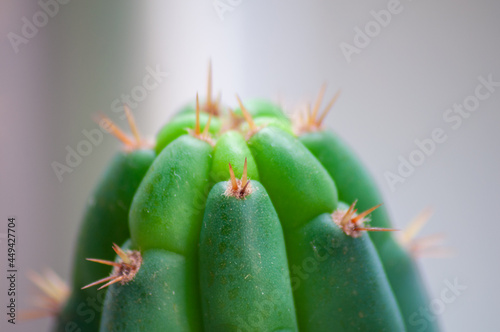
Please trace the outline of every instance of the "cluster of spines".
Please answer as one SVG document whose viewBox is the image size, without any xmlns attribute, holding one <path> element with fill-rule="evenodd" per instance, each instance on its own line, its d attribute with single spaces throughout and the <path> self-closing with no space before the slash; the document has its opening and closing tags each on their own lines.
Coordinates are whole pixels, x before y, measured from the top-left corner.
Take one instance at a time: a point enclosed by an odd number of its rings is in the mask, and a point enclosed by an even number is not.
<svg viewBox="0 0 500 332">
<path fill-rule="evenodd" d="M 99 290 L 118 282 L 122 284 L 130 282 L 135 277 L 141 266 L 143 260 L 139 251 L 125 251 L 116 244 L 113 244 L 113 249 L 119 258 L 118 262 L 103 260 L 102 259 L 88 258 L 86 259 L 89 261 L 106 265 L 113 266 L 113 270 L 110 276 L 104 278 L 82 287 L 84 289 L 104 283 L 104 285 L 100 286 Z"/>
</svg>

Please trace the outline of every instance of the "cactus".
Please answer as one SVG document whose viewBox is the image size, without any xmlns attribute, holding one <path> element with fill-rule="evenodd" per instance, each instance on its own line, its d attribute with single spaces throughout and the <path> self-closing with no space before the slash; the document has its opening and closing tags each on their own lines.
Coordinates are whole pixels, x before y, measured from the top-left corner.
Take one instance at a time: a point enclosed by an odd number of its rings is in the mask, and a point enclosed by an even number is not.
<svg viewBox="0 0 500 332">
<path fill-rule="evenodd" d="M 212 98 L 210 70 L 206 100 L 200 104 L 199 99 L 183 108 L 160 130 L 154 147 L 144 146 L 127 109 L 135 142 L 111 124 L 112 131 L 126 143 L 127 149 L 116 156 L 93 196 L 82 225 L 74 261 L 72 292 L 58 313 L 55 331 L 168 331 L 418 331 L 409 317 L 427 303 L 427 296 L 412 256 L 395 238 L 387 212 L 381 204 L 382 198 L 369 174 L 349 148 L 334 134 L 324 128 L 322 122 L 338 96 L 334 97 L 323 113 L 318 113 L 325 89 L 304 118 L 292 122 L 277 105 L 265 100 L 238 101 L 239 108 L 233 110 L 222 106 L 219 98 Z M 89 298 L 100 298 L 95 307 L 93 319 L 85 319 L 81 306 Z M 433 316 L 425 331 L 438 331 Z"/>
<path fill-rule="evenodd" d="M 63 307 L 57 318 L 56 331 L 65 331 L 70 330 L 77 326 L 83 331 L 98 331 L 100 320 L 100 312 L 104 298 L 105 292 L 99 292 L 94 288 L 80 288 L 111 272 L 110 266 L 87 263 L 86 258 L 97 257 L 110 260 L 114 258 L 114 253 L 109 250 L 111 241 L 121 243 L 127 240 L 130 236 L 128 224 L 128 214 L 132 199 L 144 175 L 155 158 L 155 154 L 146 142 L 142 141 L 136 130 L 130 110 L 125 105 L 125 111 L 135 135 L 133 140 L 125 134 L 107 118 L 103 118 L 112 132 L 124 142 L 124 149 L 115 155 L 94 192 L 89 199 L 80 229 L 73 261 L 73 276 L 72 285 L 73 291 Z"/>
</svg>

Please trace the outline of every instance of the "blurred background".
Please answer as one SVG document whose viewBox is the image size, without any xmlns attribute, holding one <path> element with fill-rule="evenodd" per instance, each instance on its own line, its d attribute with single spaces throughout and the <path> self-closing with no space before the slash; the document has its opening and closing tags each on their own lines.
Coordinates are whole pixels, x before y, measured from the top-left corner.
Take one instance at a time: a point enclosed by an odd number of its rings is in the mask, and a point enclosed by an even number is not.
<svg viewBox="0 0 500 332">
<path fill-rule="evenodd" d="M 17 217 L 18 308 L 27 309 L 36 290 L 26 276 L 27 271 L 50 267 L 68 279 L 73 247 L 85 202 L 100 174 L 121 143 L 108 134 L 75 168 L 58 178 L 52 167 L 53 162 L 65 163 L 67 153 L 85 139 L 83 132 L 99 127 L 90 119 L 99 110 L 126 129 L 126 125 L 116 107 L 128 95 L 141 132 L 151 138 L 178 108 L 193 98 L 197 90 L 204 95 L 208 60 L 212 58 L 215 90 L 221 90 L 224 103 L 235 105 L 235 92 L 243 98 L 262 96 L 279 101 L 291 110 L 293 106 L 316 97 L 322 82 L 328 82 L 327 99 L 341 88 L 342 95 L 325 122 L 353 146 L 378 181 L 396 226 L 403 229 L 424 207 L 432 206 L 435 212 L 421 236 L 443 232 L 455 254 L 449 258 L 423 258 L 418 260 L 434 302 L 439 302 L 439 318 L 444 331 L 495 331 L 500 288 L 497 283 L 500 268 L 498 235 L 500 224 L 493 210 L 500 197 L 500 130 L 500 83 L 499 2 L 493 0 L 461 1 L 400 0 L 352 1 L 249 1 L 243 0 L 187 1 L 135 1 L 59 0 L 23 1 L 5 0 L 0 3 L 0 149 L 0 269 L 0 307 L 6 310 L 7 217 Z M 1 331 L 47 331 L 51 319 L 8 325 L 2 313 Z M 441 297 L 449 282 L 464 286 L 454 300 L 444 303 Z M 154 71 L 156 84 L 145 90 L 143 80 Z M 429 143 L 435 130 L 441 133 L 439 142 Z"/>
</svg>

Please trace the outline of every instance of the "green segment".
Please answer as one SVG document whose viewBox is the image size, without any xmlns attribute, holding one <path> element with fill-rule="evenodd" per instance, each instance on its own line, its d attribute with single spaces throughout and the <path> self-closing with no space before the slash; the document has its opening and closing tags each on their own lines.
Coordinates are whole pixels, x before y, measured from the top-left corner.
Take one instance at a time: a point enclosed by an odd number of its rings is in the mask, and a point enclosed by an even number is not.
<svg viewBox="0 0 500 332">
<path fill-rule="evenodd" d="M 221 182 L 215 185 L 209 195 L 200 237 L 199 264 L 203 319 L 206 331 L 296 331 L 296 322 L 293 298 L 288 276 L 287 260 L 284 240 L 278 217 L 264 188 L 259 182 L 251 181 L 253 192 L 243 199 L 224 196 L 228 182 Z"/>
<path fill-rule="evenodd" d="M 258 167 L 260 179 L 268 192 L 279 216 L 285 232 L 294 228 L 299 227 L 318 215 L 322 213 L 330 213 L 334 211 L 337 205 L 337 193 L 335 185 L 332 179 L 317 159 L 293 136 L 277 128 L 267 126 L 255 134 L 248 143 Z"/>
<path fill-rule="evenodd" d="M 431 313 L 420 314 L 420 308 L 428 308 L 429 302 L 426 289 L 413 259 L 397 242 L 389 232 L 371 232 L 369 235 L 377 249 L 388 278 L 401 310 L 408 331 L 438 331 L 436 319 Z M 354 153 L 341 139 L 331 132 L 323 131 L 301 135 L 300 139 L 304 144 L 320 161 L 335 180 L 339 193 L 340 199 L 349 202 L 359 199 L 357 205 L 360 212 L 381 203 L 383 199 L 373 179 Z M 371 214 L 371 227 L 391 227 L 388 213 L 383 205 Z"/>
<path fill-rule="evenodd" d="M 300 332 L 345 331 L 390 331 L 399 332 L 406 331 L 395 299 L 375 248 L 367 234 L 357 238 L 349 237 L 334 223 L 330 214 L 322 214 L 312 220 L 306 225 L 286 234 L 286 237 L 292 284 L 297 311 Z"/>
<path fill-rule="evenodd" d="M 82 287 L 108 275 L 112 268 L 105 265 L 88 262 L 85 258 L 98 258 L 112 261 L 115 255 L 111 249 L 113 242 L 122 243 L 129 237 L 128 220 L 128 214 L 133 196 L 141 181 L 156 156 L 152 150 L 136 150 L 131 152 L 120 152 L 114 157 L 88 202 L 83 220 L 79 232 L 73 266 L 73 291 L 64 308 L 58 320 L 56 331 L 66 331 L 68 326 L 76 325 L 83 331 L 95 331 L 99 324 L 102 301 L 104 291 L 97 291 L 96 287 L 81 290 Z"/>
<path fill-rule="evenodd" d="M 155 150 L 158 154 L 168 145 L 173 141 L 179 137 L 188 133 L 188 129 L 194 129 L 196 121 L 196 114 L 192 113 L 188 113 L 184 114 L 181 114 L 177 116 L 170 122 L 163 127 L 159 132 L 157 136 L 157 141 L 156 145 Z M 220 130 L 221 124 L 220 119 L 216 117 L 212 117 L 209 130 L 211 134 L 216 134 Z M 209 115 L 205 113 L 200 113 L 200 127 L 202 131 L 204 129 L 209 117 Z"/>
<path fill-rule="evenodd" d="M 377 205 L 383 203 L 383 198 L 378 189 L 375 182 L 367 170 L 362 163 L 349 147 L 336 135 L 328 131 L 321 131 L 303 134 L 299 139 L 317 158 L 329 173 L 334 180 L 338 190 L 340 200 L 346 202 L 351 203 L 358 199 L 357 205 L 358 211 L 364 211 Z M 370 226 L 377 227 L 390 228 L 391 226 L 389 215 L 385 207 L 381 206 L 372 213 Z M 387 232 L 371 232 L 370 236 L 376 247 L 379 248 L 385 240 L 392 236 Z"/>
<path fill-rule="evenodd" d="M 228 169 L 228 163 L 231 163 L 236 177 L 241 178 L 243 171 L 245 157 L 247 160 L 247 177 L 253 180 L 259 180 L 257 167 L 245 140 L 241 134 L 235 131 L 229 131 L 225 133 L 218 139 L 214 149 L 213 160 L 210 178 L 213 183 L 229 180 L 230 177 Z"/>
<path fill-rule="evenodd" d="M 152 332 L 156 331 L 187 332 L 201 331 L 198 299 L 195 291 L 197 282 L 196 273 L 185 257 L 165 250 L 148 250 L 142 254 L 143 262 L 139 271 L 133 280 L 123 285 L 117 283 L 110 286 L 105 299 L 100 331 L 104 332 L 108 331 L 113 332 L 121 331 L 134 332 L 141 331 Z"/>
<path fill-rule="evenodd" d="M 430 309 L 430 303 L 426 288 L 416 265 L 409 253 L 395 241 L 387 241 L 383 247 L 379 249 L 379 255 L 384 263 L 384 267 L 399 305 L 408 332 L 436 332 L 440 330 L 437 322 L 437 318 Z"/>
<path fill-rule="evenodd" d="M 155 248 L 167 250 L 184 255 L 189 255 L 196 250 L 206 197 L 209 191 L 209 182 L 208 178 L 212 160 L 213 149 L 211 145 L 189 135 L 184 135 L 173 142 L 160 153 L 143 180 L 133 200 L 130 212 L 130 230 L 133 246 L 142 251 Z"/>
<path fill-rule="evenodd" d="M 114 259 L 114 252 L 110 250 L 112 243 L 122 243 L 130 237 L 128 226 L 128 215 L 133 196 L 144 176 L 155 158 L 154 152 L 150 150 L 137 150 L 129 153 L 120 151 L 113 159 L 95 191 L 88 201 L 84 219 L 79 232 L 74 262 L 74 286 L 80 288 L 96 280 L 96 278 L 110 272 L 110 267 L 88 262 L 86 258 Z"/>
</svg>

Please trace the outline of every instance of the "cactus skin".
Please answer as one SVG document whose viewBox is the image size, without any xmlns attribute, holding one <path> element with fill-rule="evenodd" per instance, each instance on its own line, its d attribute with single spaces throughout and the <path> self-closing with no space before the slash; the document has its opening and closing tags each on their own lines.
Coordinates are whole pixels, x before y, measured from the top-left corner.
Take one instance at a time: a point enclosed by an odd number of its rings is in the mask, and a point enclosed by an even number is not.
<svg viewBox="0 0 500 332">
<path fill-rule="evenodd" d="M 248 142 L 249 147 L 258 166 L 260 179 L 270 196 L 278 214 L 285 233 L 289 230 L 300 226 L 321 213 L 330 213 L 334 211 L 337 205 L 337 191 L 334 182 L 316 158 L 294 137 L 278 128 L 266 127 L 255 134 Z"/>
<path fill-rule="evenodd" d="M 192 268 L 186 258 L 178 254 L 159 249 L 152 249 L 144 252 L 142 256 L 143 262 L 138 273 L 132 281 L 124 285 L 117 283 L 110 286 L 106 295 L 100 328 L 101 332 L 112 331 L 134 332 L 139 331 L 182 331 L 189 332 L 201 331 L 198 307 L 193 305 L 190 299 L 195 298 L 196 289 L 188 286 L 196 283 L 196 272 Z"/>
<path fill-rule="evenodd" d="M 200 239 L 200 283 L 205 331 L 276 331 L 297 331 L 294 303 L 288 276 L 288 269 L 286 252 L 282 229 L 277 215 L 264 187 L 256 181 L 251 181 L 252 193 L 243 198 L 228 197 L 224 194 L 228 185 L 225 181 L 215 185 L 209 194 Z"/>
<path fill-rule="evenodd" d="M 385 245 L 379 249 L 379 254 L 384 263 L 384 268 L 396 297 L 408 332 L 439 332 L 439 327 L 436 316 L 431 311 L 427 312 L 425 319 L 423 323 L 414 317 L 421 314 L 421 308 L 429 308 L 430 302 L 426 288 L 415 261 L 406 249 L 401 247 L 396 241 L 387 241 Z"/>
<path fill-rule="evenodd" d="M 184 135 L 173 142 L 161 152 L 152 165 L 141 184 L 133 200 L 130 212 L 130 229 L 133 247 L 141 250 L 154 249 L 162 249 L 188 256 L 196 251 L 200 228 L 203 216 L 203 208 L 209 191 L 208 180 L 211 163 L 212 146 L 207 143 L 189 135 Z"/>
<path fill-rule="evenodd" d="M 233 131 L 229 131 L 225 133 L 218 139 L 214 149 L 213 159 L 210 178 L 213 183 L 215 183 L 228 180 L 228 163 L 232 163 L 231 164 L 235 173 L 238 178 L 242 176 L 245 157 L 247 160 L 247 172 L 249 178 L 255 180 L 259 180 L 258 170 L 255 162 L 244 138 L 239 132 Z"/>
<path fill-rule="evenodd" d="M 111 269 L 109 266 L 94 264 L 85 260 L 90 257 L 97 257 L 105 259 L 114 259 L 114 253 L 109 249 L 112 242 L 121 243 L 130 237 L 128 225 L 128 213 L 131 202 L 140 182 L 154 159 L 155 155 L 153 151 L 144 149 L 128 152 L 120 152 L 115 155 L 110 165 L 103 175 L 97 187 L 89 200 L 79 232 L 74 260 L 73 273 L 72 293 L 57 321 L 54 331 L 66 331 L 68 326 L 76 325 L 82 332 L 89 331 L 96 331 L 99 325 L 100 315 L 105 290 L 98 291 L 94 288 L 81 290 L 82 287 L 110 273 Z M 93 309 L 94 304 L 88 305 L 89 301 L 96 303 Z"/>
<path fill-rule="evenodd" d="M 358 206 L 360 210 L 366 210 L 383 202 L 383 198 L 370 174 L 362 164 L 358 158 L 352 151 L 338 136 L 331 132 L 327 131 L 316 131 L 303 134 L 298 138 L 321 163 L 335 181 L 338 191 L 340 200 L 344 202 L 353 202 L 358 199 Z M 371 226 L 376 227 L 388 228 L 391 227 L 389 216 L 386 207 L 382 206 L 374 211 L 371 216 Z M 380 243 L 384 243 L 387 238 L 391 237 L 391 234 L 386 232 L 372 232 L 368 234 L 377 247 Z"/>
<path fill-rule="evenodd" d="M 348 146 L 334 133 L 324 130 L 302 134 L 299 139 L 318 159 L 333 178 L 339 190 L 339 196 L 341 200 L 351 202 L 357 200 L 360 209 L 364 210 L 383 202 L 382 196 L 377 188 L 374 180 L 361 162 Z M 399 305 L 408 332 L 433 332 L 438 330 L 435 317 L 429 312 L 428 326 L 424 329 L 409 320 L 412 315 L 419 312 L 419 308 L 428 306 L 429 302 L 427 291 L 413 260 L 410 254 L 399 245 L 391 233 L 385 232 L 370 232 L 369 234 L 378 252 L 390 283 Z M 387 228 L 391 226 L 388 211 L 382 206 L 371 214 L 371 226 Z"/>
<path fill-rule="evenodd" d="M 137 190 L 130 210 L 129 223 L 132 249 L 140 251 L 144 261 L 133 281 L 112 284 L 106 296 L 100 331 L 255 331 L 406 331 L 403 321 L 406 302 L 401 302 L 398 296 L 404 296 L 410 306 L 416 303 L 409 298 L 418 288 L 399 294 L 390 287 L 400 290 L 414 284 L 419 277 L 414 265 L 396 266 L 403 261 L 399 252 L 383 245 L 390 243 L 397 244 L 391 236 L 383 235 L 380 241 L 367 234 L 354 238 L 332 221 L 331 215 L 339 205 L 338 197 L 365 195 L 372 201 L 362 205 L 369 207 L 380 203 L 372 187 L 369 176 L 358 178 L 363 166 L 352 164 L 343 175 L 323 161 L 328 154 L 314 153 L 314 149 L 304 137 L 312 133 L 301 134 L 300 139 L 290 134 L 289 120 L 269 101 L 253 104 L 248 112 L 256 119 L 242 124 L 238 117 L 229 125 L 241 133 L 210 128 L 215 144 L 200 131 L 209 120 L 206 114 L 199 127 L 191 109 L 186 108 L 161 130 L 156 148 L 159 154 Z M 246 197 L 237 198 L 224 196 L 229 176 L 224 170 L 226 162 L 233 162 L 235 173 L 243 179 L 249 176 L 256 191 Z M 293 266 L 302 265 L 311 258 L 320 258 L 313 271 L 298 284 Z M 330 251 L 327 257 L 318 255 L 316 249 L 328 243 L 337 243 L 343 249 Z M 260 326 L 250 323 L 258 306 L 263 306 L 270 319 L 258 320 Z M 325 141 L 320 141 L 317 147 L 341 156 L 346 154 L 345 147 L 320 146 Z M 222 124 L 214 105 L 207 102 L 210 115 Z M 387 226 L 389 218 L 374 222 L 374 226 Z M 276 297 L 272 303 L 261 299 L 267 294 Z M 345 189 L 341 181 L 358 180 Z M 249 280 L 247 269 L 259 278 Z M 262 261 L 255 259 L 255 255 L 269 258 Z M 182 117 L 192 117 L 188 122 L 181 122 Z M 289 280 L 287 264 L 293 273 Z M 265 287 L 264 294 L 255 291 Z M 336 178 L 340 183 L 337 195 Z M 187 135 L 186 127 L 194 130 Z M 384 267 L 390 261 L 392 269 Z M 256 127 L 267 122 L 267 127 Z"/>
<path fill-rule="evenodd" d="M 400 332 L 405 330 L 396 301 L 375 248 L 366 233 L 357 239 L 347 235 L 333 222 L 330 214 L 321 214 L 305 225 L 287 234 L 287 244 L 298 317 L 300 331 L 389 331 Z M 306 270 L 295 273 L 296 269 Z"/>
</svg>

